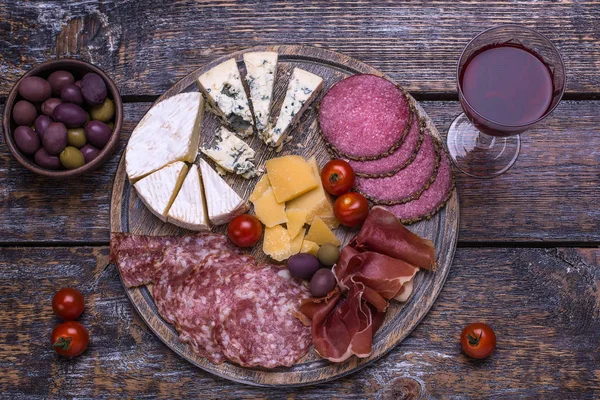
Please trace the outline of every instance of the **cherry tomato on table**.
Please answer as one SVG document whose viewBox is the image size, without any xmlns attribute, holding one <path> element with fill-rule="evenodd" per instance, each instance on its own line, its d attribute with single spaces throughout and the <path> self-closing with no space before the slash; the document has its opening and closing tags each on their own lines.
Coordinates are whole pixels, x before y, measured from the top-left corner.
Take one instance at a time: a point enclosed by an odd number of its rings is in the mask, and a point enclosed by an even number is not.
<svg viewBox="0 0 600 400">
<path fill-rule="evenodd" d="M 263 230 L 261 222 L 255 217 L 247 214 L 243 214 L 234 218 L 229 224 L 228 229 L 228 237 L 234 244 L 240 247 L 252 247 L 260 240 Z"/>
<path fill-rule="evenodd" d="M 469 356 L 476 359 L 481 359 L 490 356 L 496 347 L 496 336 L 493 330 L 489 325 L 482 323 L 474 323 L 466 326 L 463 330 L 461 336 L 461 345 L 464 352 Z"/>
<path fill-rule="evenodd" d="M 349 163 L 340 159 L 335 159 L 328 162 L 322 169 L 321 176 L 322 182 L 325 189 L 330 194 L 338 196 L 348 192 L 353 188 L 355 181 L 355 172 Z"/>
<path fill-rule="evenodd" d="M 72 288 L 63 288 L 54 295 L 52 302 L 52 307 L 56 315 L 63 320 L 73 320 L 80 316 L 84 309 L 84 298 L 82 294 L 79 290 Z"/>
<path fill-rule="evenodd" d="M 52 330 L 51 341 L 54 350 L 60 354 L 69 357 L 79 356 L 87 348 L 89 341 L 89 335 L 87 330 L 80 323 L 73 321 L 68 321 L 58 325 Z"/>
<path fill-rule="evenodd" d="M 366 219 L 369 213 L 369 206 L 365 196 L 355 192 L 349 192 L 338 197 L 334 204 L 334 214 L 341 224 L 351 227 L 359 225 Z"/>
</svg>

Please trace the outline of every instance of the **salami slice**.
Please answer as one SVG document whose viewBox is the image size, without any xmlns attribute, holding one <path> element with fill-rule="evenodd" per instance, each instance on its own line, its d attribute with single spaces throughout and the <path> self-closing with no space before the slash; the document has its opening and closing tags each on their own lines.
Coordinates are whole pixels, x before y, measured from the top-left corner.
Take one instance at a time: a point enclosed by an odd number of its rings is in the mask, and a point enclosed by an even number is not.
<svg viewBox="0 0 600 400">
<path fill-rule="evenodd" d="M 335 84 L 327 93 L 321 102 L 319 109 L 319 123 L 324 138 L 332 150 L 346 158 L 354 160 L 372 160 L 386 156 L 394 152 L 402 143 L 409 129 L 412 115 L 408 100 L 404 92 L 393 83 L 383 78 L 373 75 L 354 75 Z"/>
<path fill-rule="evenodd" d="M 428 219 L 443 207 L 450 197 L 454 186 L 454 180 L 451 168 L 451 164 L 447 155 L 443 150 L 439 170 L 436 178 L 429 188 L 422 193 L 419 199 L 411 201 L 407 203 L 390 206 L 385 207 L 396 215 L 404 224 L 410 224 L 426 218 Z"/>
<path fill-rule="evenodd" d="M 371 201 L 377 204 L 402 204 L 418 198 L 423 191 L 426 190 L 435 179 L 439 165 L 440 159 L 440 155 L 439 144 L 430 134 L 426 134 L 422 145 L 413 162 L 390 177 L 378 178 L 365 178 L 357 177 L 356 182 L 356 189 Z"/>
<path fill-rule="evenodd" d="M 232 275 L 228 283 L 222 288 L 216 290 L 216 324 L 213 331 L 215 341 L 228 359 L 244 367 L 259 367 L 273 368 L 277 366 L 291 366 L 307 352 L 311 342 L 311 330 L 293 316 L 302 300 L 309 297 L 308 290 L 299 282 L 292 278 L 287 270 L 282 270 L 276 266 L 267 265 L 260 269 L 245 271 Z"/>
<path fill-rule="evenodd" d="M 376 160 L 369 160 L 363 161 L 349 160 L 350 165 L 352 166 L 356 174 L 360 177 L 371 178 L 391 176 L 407 166 L 414 160 L 422 144 L 424 137 L 424 123 L 417 118 L 415 113 L 412 121 L 410 129 L 403 143 L 391 154 L 386 157 L 380 158 Z"/>
<path fill-rule="evenodd" d="M 216 305 L 215 300 L 215 291 L 224 285 L 229 276 L 244 269 L 257 269 L 255 259 L 246 255 L 225 252 L 209 256 L 188 275 L 177 295 L 179 305 L 173 315 L 176 327 L 182 341 L 189 343 L 195 353 L 202 357 L 208 358 L 212 363 L 222 363 L 225 358 L 222 352 L 214 341 L 212 332 L 215 324 L 213 311 Z"/>
</svg>

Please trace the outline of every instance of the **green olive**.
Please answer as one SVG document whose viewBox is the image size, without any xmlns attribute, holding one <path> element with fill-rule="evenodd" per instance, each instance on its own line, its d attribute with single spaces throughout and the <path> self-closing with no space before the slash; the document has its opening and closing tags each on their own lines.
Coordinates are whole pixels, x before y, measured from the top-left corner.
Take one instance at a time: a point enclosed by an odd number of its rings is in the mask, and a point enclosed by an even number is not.
<svg viewBox="0 0 600 400">
<path fill-rule="evenodd" d="M 82 153 L 76 148 L 71 146 L 67 146 L 60 154 L 59 158 L 61 163 L 65 168 L 69 169 L 73 169 L 81 167 L 85 164 L 85 159 Z"/>
<path fill-rule="evenodd" d="M 103 122 L 107 122 L 113 118 L 115 113 L 115 108 L 114 104 L 112 100 L 107 97 L 104 102 L 91 108 L 91 115 L 94 120 L 99 120 Z"/>
<path fill-rule="evenodd" d="M 317 256 L 319 260 L 324 266 L 328 267 L 332 267 L 338 261 L 340 254 L 338 247 L 334 245 L 329 243 L 325 243 L 320 247 L 318 251 Z"/>
<path fill-rule="evenodd" d="M 82 128 L 70 128 L 67 130 L 68 136 L 68 145 L 78 148 L 80 148 L 84 146 L 87 142 L 84 129 Z"/>
<path fill-rule="evenodd" d="M 112 121 L 108 122 L 107 124 L 111 130 L 112 132 L 114 129 L 114 122 Z"/>
</svg>

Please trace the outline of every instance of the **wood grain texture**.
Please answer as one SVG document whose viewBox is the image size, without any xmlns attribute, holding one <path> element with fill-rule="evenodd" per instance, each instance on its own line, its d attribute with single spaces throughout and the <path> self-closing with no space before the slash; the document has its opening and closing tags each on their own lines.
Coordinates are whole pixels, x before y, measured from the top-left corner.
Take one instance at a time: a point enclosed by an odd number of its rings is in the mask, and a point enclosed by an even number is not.
<svg viewBox="0 0 600 400">
<path fill-rule="evenodd" d="M 160 95 L 179 79 L 216 57 L 256 45 L 305 44 L 321 46 L 360 59 L 387 74 L 411 91 L 456 92 L 456 64 L 462 50 L 471 38 L 486 28 L 503 23 L 521 23 L 539 30 L 555 43 L 563 55 L 568 73 L 568 92 L 599 93 L 600 77 L 597 72 L 600 61 L 600 8 L 595 1 L 572 1 L 554 2 L 497 0 L 488 2 L 447 0 L 434 2 L 377 0 L 373 1 L 336 0 L 325 2 L 312 0 L 242 1 L 212 0 L 162 2 L 154 0 L 132 1 L 78 1 L 56 0 L 42 3 L 14 0 L 0 3 L 0 44 L 6 49 L 0 57 L 1 70 L 4 79 L 0 83 L 0 96 L 5 96 L 13 82 L 32 65 L 51 58 L 69 56 L 80 57 L 101 67 L 113 77 L 125 95 Z"/>
<path fill-rule="evenodd" d="M 514 241 L 519 242 L 600 242 L 600 211 L 594 199 L 600 199 L 600 131 L 598 124 L 600 101 L 563 101 L 553 114 L 536 127 L 522 136 L 521 154 L 515 165 L 508 173 L 491 180 L 480 180 L 457 173 L 456 178 L 461 207 L 460 242 Z M 98 170 L 75 181 L 50 181 L 27 171 L 14 160 L 4 145 L 0 145 L 0 243 L 56 242 L 109 243 L 109 203 L 113 180 L 121 152 L 133 128 L 149 107 L 150 103 L 129 103 L 124 106 L 125 118 L 120 147 L 109 161 Z M 420 102 L 441 133 L 445 134 L 452 120 L 461 111 L 458 102 Z"/>
<path fill-rule="evenodd" d="M 128 289 L 127 292 L 137 312 L 161 340 L 185 359 L 214 374 L 238 382 L 264 386 L 293 386 L 313 384 L 327 381 L 347 375 L 374 362 L 403 340 L 418 324 L 434 303 L 443 285 L 451 265 L 457 240 L 459 209 L 457 196 L 455 190 L 446 207 L 429 220 L 412 225 L 410 229 L 419 235 L 432 241 L 436 247 L 437 267 L 436 273 L 420 272 L 415 278 L 415 289 L 407 303 L 391 302 L 382 326 L 374 337 L 372 351 L 369 357 L 363 358 L 352 357 L 343 363 L 331 363 L 321 358 L 312 350 L 292 367 L 267 370 L 260 368 L 244 368 L 229 362 L 217 365 L 193 353 L 190 346 L 181 342 L 175 329 L 161 318 L 149 290 L 145 287 Z M 382 74 L 366 64 L 341 54 L 309 46 L 260 46 L 246 51 L 274 51 L 278 53 L 278 64 L 273 97 L 273 109 L 279 109 L 286 93 L 287 84 L 294 68 L 302 68 L 323 78 L 323 93 L 342 79 L 357 73 Z M 127 180 L 124 157 L 120 163 L 115 176 L 111 204 L 111 232 L 128 232 L 136 234 L 153 235 L 190 234 L 185 230 L 161 221 L 149 212 Z M 315 156 L 319 165 L 324 165 L 330 158 L 316 121 L 316 107 L 312 107 L 304 113 L 279 154 L 267 147 L 256 135 L 245 140 L 256 152 L 256 166 L 264 171 L 264 164 L 269 158 L 291 154 L 300 155 L 306 159 Z M 196 80 L 200 75 L 230 58 L 235 58 L 244 74 L 243 53 L 237 52 L 215 60 L 188 75 L 157 99 L 157 103 L 183 92 L 198 91 Z M 248 180 L 234 174 L 228 174 L 223 178 L 243 198 L 248 198 L 258 181 L 258 177 Z M 200 133 L 200 145 L 211 145 L 214 141 L 214 133 L 222 123 L 212 114 L 206 113 Z M 423 121 L 431 134 L 440 137 L 433 122 L 411 96 L 407 96 L 416 117 Z M 357 229 L 350 229 L 341 226 L 334 232 L 345 246 L 357 234 Z M 259 261 L 267 263 L 273 262 L 262 250 L 262 241 L 253 248 L 252 254 Z M 225 225 L 211 228 L 213 232 L 227 234 Z M 213 164 L 211 160 L 200 153 L 199 157 Z M 319 104 L 320 95 L 313 104 Z"/>
<path fill-rule="evenodd" d="M 600 396 L 600 249 L 525 249 L 485 249 L 463 248 L 457 250 L 454 264 L 444 288 L 434 306 L 414 332 L 388 355 L 354 375 L 325 384 L 304 388 L 274 389 L 256 388 L 230 382 L 213 376 L 184 361 L 157 339 L 134 311 L 122 287 L 116 267 L 106 266 L 109 248 L 4 248 L 0 253 L 0 364 L 1 397 L 15 399 L 68 398 L 72 397 L 167 398 L 228 398 L 385 399 L 404 390 L 419 388 L 427 398 L 565 398 L 592 399 Z M 91 347 L 80 357 L 69 360 L 56 355 L 49 345 L 50 331 L 59 321 L 52 313 L 50 302 L 53 292 L 64 286 L 75 286 L 83 292 L 87 302 L 81 321 L 91 332 Z M 490 360 L 471 361 L 461 353 L 458 338 L 463 325 L 475 321 L 488 322 L 498 334 L 498 347 Z"/>
</svg>

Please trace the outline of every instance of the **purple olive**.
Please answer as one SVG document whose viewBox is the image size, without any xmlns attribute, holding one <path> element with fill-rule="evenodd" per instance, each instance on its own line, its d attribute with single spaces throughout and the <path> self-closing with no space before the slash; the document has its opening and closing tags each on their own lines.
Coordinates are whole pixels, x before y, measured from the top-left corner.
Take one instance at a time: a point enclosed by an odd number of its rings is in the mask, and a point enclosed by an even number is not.
<svg viewBox="0 0 600 400">
<path fill-rule="evenodd" d="M 92 105 L 97 105 L 103 103 L 107 96 L 107 89 L 106 85 L 104 81 L 98 74 L 92 73 L 88 73 L 81 79 L 81 88 L 83 96 L 86 102 Z"/>
<path fill-rule="evenodd" d="M 36 152 L 34 156 L 34 160 L 38 166 L 49 169 L 54 170 L 58 170 L 61 166 L 60 161 L 58 156 L 49 155 L 44 147 L 42 147 Z"/>
<path fill-rule="evenodd" d="M 24 98 L 32 102 L 40 102 L 44 101 L 50 97 L 51 93 L 51 87 L 49 83 L 44 79 L 36 76 L 29 77 L 23 78 L 19 84 L 18 89 L 18 93 Z"/>
<path fill-rule="evenodd" d="M 47 128 L 42 141 L 44 147 L 49 155 L 57 155 L 64 150 L 67 145 L 67 141 L 68 137 L 67 130 L 66 126 L 60 122 L 51 122 Z"/>
<path fill-rule="evenodd" d="M 37 114 L 37 110 L 33 104 L 25 100 L 20 100 L 13 106 L 12 115 L 14 120 L 17 125 L 22 125 L 31 126 L 34 122 L 36 118 Z"/>
<path fill-rule="evenodd" d="M 42 103 L 41 107 L 42 113 L 48 116 L 52 117 L 54 112 L 54 110 L 59 104 L 63 104 L 61 100 L 57 98 L 50 98 L 48 99 Z"/>
<path fill-rule="evenodd" d="M 313 297 L 321 297 L 326 296 L 329 292 L 333 290 L 337 284 L 336 279 L 333 273 L 330 269 L 325 268 L 321 268 L 314 274 L 310 282 L 310 291 Z"/>
<path fill-rule="evenodd" d="M 87 140 L 95 146 L 99 148 L 103 148 L 108 142 L 111 136 L 112 132 L 108 125 L 103 122 L 97 120 L 93 120 L 85 125 L 85 132 Z"/>
<path fill-rule="evenodd" d="M 40 147 L 40 141 L 38 135 L 28 126 L 20 126 L 15 129 L 14 134 L 14 139 L 17 146 L 22 152 L 29 155 L 33 155 Z"/>
<path fill-rule="evenodd" d="M 99 155 L 100 151 L 99 149 L 90 144 L 87 144 L 80 149 L 81 152 L 84 156 L 85 162 L 88 163 L 95 159 L 98 155 Z"/>
<path fill-rule="evenodd" d="M 49 75 L 47 79 L 51 87 L 54 96 L 60 96 L 61 91 L 64 86 L 68 84 L 72 84 L 74 81 L 74 76 L 70 72 L 62 70 L 58 70 Z"/>
<path fill-rule="evenodd" d="M 80 88 L 74 84 L 67 84 L 61 89 L 60 97 L 63 102 L 72 103 L 79 105 L 83 104 L 83 96 Z"/>
<path fill-rule="evenodd" d="M 297 278 L 302 279 L 310 280 L 319 268 L 319 261 L 316 256 L 306 253 L 302 253 L 293 255 L 289 258 L 287 263 L 289 271 L 292 276 Z"/>
<path fill-rule="evenodd" d="M 86 112 L 79 106 L 75 104 L 69 103 L 62 103 L 55 108 L 53 115 L 55 121 L 64 123 L 67 127 L 71 128 L 80 127 L 86 123 L 87 119 Z"/>
<path fill-rule="evenodd" d="M 35 130 L 41 140 L 46 130 L 49 125 L 49 124 L 53 122 L 51 118 L 45 115 L 41 115 L 36 118 L 34 126 L 35 126 Z"/>
</svg>

